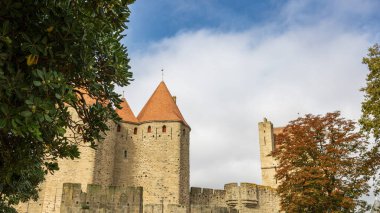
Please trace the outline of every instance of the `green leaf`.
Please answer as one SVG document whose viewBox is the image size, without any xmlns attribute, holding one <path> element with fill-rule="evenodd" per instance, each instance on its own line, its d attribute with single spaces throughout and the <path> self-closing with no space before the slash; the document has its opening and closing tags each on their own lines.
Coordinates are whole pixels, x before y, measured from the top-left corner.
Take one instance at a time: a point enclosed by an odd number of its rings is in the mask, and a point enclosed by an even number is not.
<svg viewBox="0 0 380 213">
<path fill-rule="evenodd" d="M 59 133 L 57 134 L 62 136 L 66 133 L 66 129 L 62 128 L 58 128 L 57 131 Z"/>
<path fill-rule="evenodd" d="M 28 111 L 24 111 L 20 113 L 22 115 L 20 116 L 26 117 L 30 117 L 32 114 L 32 112 Z"/>
<path fill-rule="evenodd" d="M 53 121 L 49 115 L 47 114 L 45 114 L 44 117 L 47 122 L 52 122 Z"/>
<path fill-rule="evenodd" d="M 25 103 L 29 105 L 32 105 L 34 103 L 32 101 L 27 99 L 26 101 L 25 99 Z"/>
<path fill-rule="evenodd" d="M 12 118 L 11 123 L 13 128 L 17 129 L 17 124 L 15 120 L 13 119 Z"/>
<path fill-rule="evenodd" d="M 42 79 L 44 79 L 43 75 L 44 75 L 43 71 L 39 70 L 35 71 L 37 72 L 37 76 L 41 78 Z"/>
<path fill-rule="evenodd" d="M 3 35 L 4 35 L 8 34 L 9 30 L 8 32 L 9 28 L 9 20 L 5 20 L 7 21 L 4 21 L 3 26 L 3 33 L 2 31 Z"/>
<path fill-rule="evenodd" d="M 6 125 L 6 120 L 4 119 L 0 119 L 0 129 L 5 127 Z"/>
<path fill-rule="evenodd" d="M 55 96 L 57 99 L 61 99 L 62 98 L 60 94 L 56 93 Z"/>
<path fill-rule="evenodd" d="M 43 84 L 39 81 L 33 81 L 33 84 L 38 87 L 42 85 Z"/>
<path fill-rule="evenodd" d="M 0 109 L 3 113 L 4 115 L 8 115 L 9 114 L 9 110 L 7 105 L 2 105 L 1 104 Z"/>
</svg>

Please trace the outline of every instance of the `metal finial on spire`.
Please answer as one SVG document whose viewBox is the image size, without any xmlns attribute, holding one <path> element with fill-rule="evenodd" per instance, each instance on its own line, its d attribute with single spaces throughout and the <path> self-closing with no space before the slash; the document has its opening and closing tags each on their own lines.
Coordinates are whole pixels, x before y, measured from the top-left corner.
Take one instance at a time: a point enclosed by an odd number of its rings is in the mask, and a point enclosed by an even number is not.
<svg viewBox="0 0 380 213">
<path fill-rule="evenodd" d="M 161 69 L 162 75 L 162 82 L 164 79 L 164 69 Z"/>
</svg>

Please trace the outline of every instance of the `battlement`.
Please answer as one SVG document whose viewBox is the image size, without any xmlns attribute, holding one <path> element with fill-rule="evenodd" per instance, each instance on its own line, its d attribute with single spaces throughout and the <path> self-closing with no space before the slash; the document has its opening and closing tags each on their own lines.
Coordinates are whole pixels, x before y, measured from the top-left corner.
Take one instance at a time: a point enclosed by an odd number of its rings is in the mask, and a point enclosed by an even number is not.
<svg viewBox="0 0 380 213">
<path fill-rule="evenodd" d="M 275 189 L 267 186 L 263 186 L 251 183 L 229 183 L 224 185 L 224 190 L 211 189 L 205 188 L 192 187 L 190 193 L 191 210 L 195 209 L 200 212 L 205 211 L 209 208 L 215 210 L 216 207 L 220 207 L 221 213 L 227 209 L 245 209 L 248 211 L 255 209 L 268 209 L 268 213 L 269 212 L 274 209 L 276 203 L 277 197 Z"/>
<path fill-rule="evenodd" d="M 205 188 L 191 187 L 190 194 L 190 199 L 191 205 L 201 205 L 220 206 L 225 206 L 225 198 L 226 192 L 225 190 L 221 190 Z"/>
<path fill-rule="evenodd" d="M 241 183 L 240 186 L 236 183 L 230 183 L 225 185 L 226 194 L 227 194 L 226 198 L 226 202 L 229 207 L 233 208 L 237 205 L 243 205 L 248 208 L 252 208 L 258 205 L 258 198 L 257 194 L 259 189 L 256 184 L 248 183 Z"/>
<path fill-rule="evenodd" d="M 142 187 L 123 187 L 115 186 L 103 187 L 99 185 L 91 184 L 87 184 L 87 193 L 81 190 L 81 184 L 75 183 L 64 183 L 61 204 L 61 213 L 69 213 L 82 212 L 83 210 L 87 210 L 87 212 L 122 212 L 141 213 L 143 206 L 143 198 L 142 200 L 143 191 Z"/>
</svg>

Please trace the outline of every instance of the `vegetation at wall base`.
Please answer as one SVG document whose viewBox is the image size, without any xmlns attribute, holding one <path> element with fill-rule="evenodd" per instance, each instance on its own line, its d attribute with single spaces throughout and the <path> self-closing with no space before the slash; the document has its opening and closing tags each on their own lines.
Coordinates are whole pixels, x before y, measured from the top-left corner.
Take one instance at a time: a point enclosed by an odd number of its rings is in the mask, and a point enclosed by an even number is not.
<svg viewBox="0 0 380 213">
<path fill-rule="evenodd" d="M 124 86 L 128 85 L 132 77 L 126 47 L 120 43 L 130 14 L 128 6 L 133 0 L 70 0 L 66 1 L 60 0 L 1 0 L 0 5 L 0 212 L 9 212 L 15 210 L 10 206 L 38 197 L 38 185 L 43 181 L 46 174 L 59 169 L 56 160 L 60 158 L 79 158 L 78 146 L 83 140 L 87 146 L 94 148 L 97 141 L 102 140 L 102 135 L 108 130 L 107 122 L 111 120 L 120 121 L 114 110 L 120 102 L 119 95 L 114 92 L 115 85 Z M 73 119 L 69 109 L 75 111 L 83 123 Z M 79 133 L 72 135 L 66 133 L 72 130 Z"/>
</svg>

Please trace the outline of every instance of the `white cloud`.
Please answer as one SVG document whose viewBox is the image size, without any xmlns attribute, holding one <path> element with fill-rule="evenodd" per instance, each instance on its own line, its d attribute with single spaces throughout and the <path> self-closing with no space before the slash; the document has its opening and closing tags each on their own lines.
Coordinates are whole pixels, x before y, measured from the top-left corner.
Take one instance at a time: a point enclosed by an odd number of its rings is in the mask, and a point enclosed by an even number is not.
<svg viewBox="0 0 380 213">
<path fill-rule="evenodd" d="M 138 113 L 161 80 L 161 68 L 165 69 L 165 81 L 171 92 L 178 97 L 177 102 L 185 118 L 192 128 L 191 137 L 191 186 L 214 188 L 222 188 L 224 184 L 232 181 L 261 183 L 258 137 L 258 123 L 266 116 L 277 126 L 281 126 L 300 115 L 308 113 L 319 114 L 339 110 L 348 118 L 357 119 L 360 114 L 360 105 L 363 95 L 359 90 L 365 83 L 366 67 L 361 64 L 361 58 L 366 55 L 367 48 L 372 45 L 371 34 L 365 34 L 352 31 L 345 31 L 332 22 L 322 21 L 312 26 L 300 28 L 291 28 L 280 33 L 276 32 L 276 24 L 269 26 L 253 28 L 243 32 L 218 32 L 208 29 L 191 32 L 183 32 L 154 44 L 148 49 L 132 57 L 132 70 L 135 75 L 135 81 L 125 89 L 127 98 L 135 113 Z"/>
</svg>

